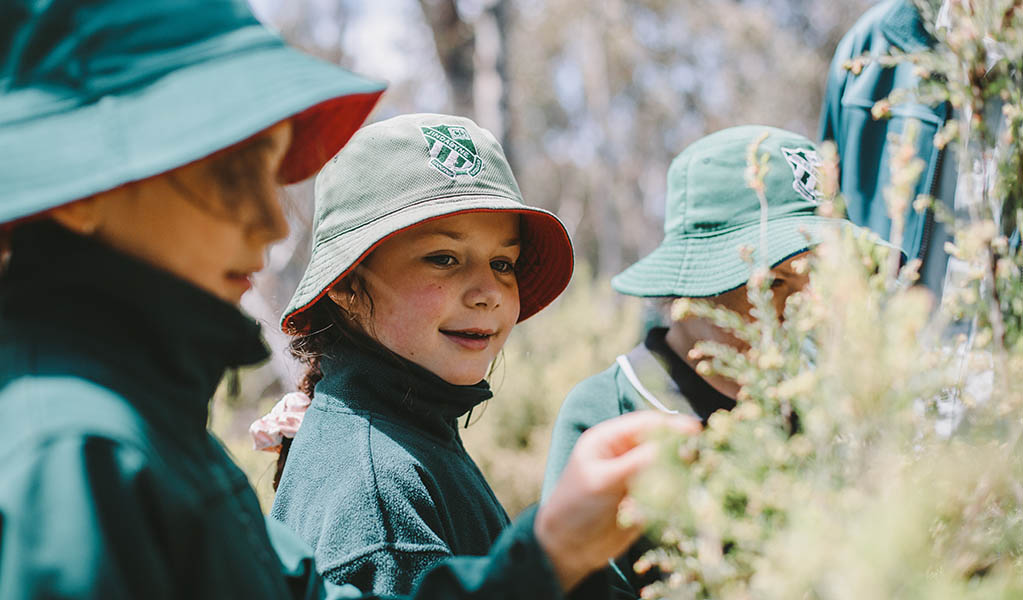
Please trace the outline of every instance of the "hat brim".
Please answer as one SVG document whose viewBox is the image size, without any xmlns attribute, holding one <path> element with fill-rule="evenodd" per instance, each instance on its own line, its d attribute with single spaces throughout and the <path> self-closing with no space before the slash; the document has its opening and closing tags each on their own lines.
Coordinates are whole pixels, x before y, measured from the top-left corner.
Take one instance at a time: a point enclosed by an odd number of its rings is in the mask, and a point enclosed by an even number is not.
<svg viewBox="0 0 1023 600">
<path fill-rule="evenodd" d="M 284 332 L 292 334 L 306 331 L 308 325 L 302 317 L 303 312 L 322 298 L 329 290 L 346 276 L 379 245 L 400 232 L 429 221 L 472 212 L 510 212 L 522 215 L 521 250 L 516 266 L 520 305 L 519 322 L 523 321 L 550 304 L 568 286 L 574 267 L 573 251 L 569 236 L 561 222 L 551 213 L 541 209 L 523 206 L 520 202 L 502 197 L 474 195 L 435 199 L 393 213 L 371 224 L 322 241 L 314 247 L 304 275 L 280 323 Z"/>
<path fill-rule="evenodd" d="M 754 223 L 728 231 L 700 236 L 677 236 L 669 233 L 659 247 L 612 279 L 611 284 L 620 293 L 642 297 L 709 297 L 721 294 L 746 284 L 759 257 L 758 252 L 760 223 Z M 824 227 L 849 225 L 847 221 L 813 215 L 802 215 L 767 221 L 767 263 L 773 266 L 820 243 Z M 753 263 L 742 259 L 741 249 L 745 246 L 753 247 Z"/>
<path fill-rule="evenodd" d="M 241 48 L 164 74 L 143 86 L 45 116 L 7 124 L 0 129 L 0 148 L 14 149 L 0 163 L 0 189 L 6 201 L 0 207 L 0 222 L 11 221 L 188 164 L 241 142 L 279 122 L 294 117 L 292 144 L 282 164 L 280 176 L 286 184 L 311 176 L 344 145 L 369 114 L 386 85 L 366 79 L 288 47 L 260 26 L 250 26 L 229 35 L 247 38 Z"/>
</svg>

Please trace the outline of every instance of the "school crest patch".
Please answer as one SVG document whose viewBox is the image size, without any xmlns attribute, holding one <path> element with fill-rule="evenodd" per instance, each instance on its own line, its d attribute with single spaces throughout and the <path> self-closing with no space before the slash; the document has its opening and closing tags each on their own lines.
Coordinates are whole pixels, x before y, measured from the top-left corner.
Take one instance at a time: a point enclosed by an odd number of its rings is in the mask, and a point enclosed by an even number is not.
<svg viewBox="0 0 1023 600">
<path fill-rule="evenodd" d="M 793 188 L 801 197 L 810 202 L 817 204 L 821 200 L 819 187 L 820 169 L 822 162 L 816 151 L 803 148 L 788 148 L 782 147 L 781 150 L 793 173 Z"/>
<path fill-rule="evenodd" d="M 458 126 L 439 125 L 432 127 L 421 127 L 422 132 L 428 144 L 429 160 L 430 166 L 451 178 L 458 176 L 469 176 L 474 177 L 479 174 L 483 167 L 483 163 L 468 132 L 464 127 Z"/>
</svg>

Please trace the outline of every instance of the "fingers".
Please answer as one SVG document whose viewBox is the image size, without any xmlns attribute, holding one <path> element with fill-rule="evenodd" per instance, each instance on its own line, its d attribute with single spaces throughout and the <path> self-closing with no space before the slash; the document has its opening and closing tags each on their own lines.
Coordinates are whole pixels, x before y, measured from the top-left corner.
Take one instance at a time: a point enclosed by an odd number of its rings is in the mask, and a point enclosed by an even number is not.
<svg viewBox="0 0 1023 600">
<path fill-rule="evenodd" d="M 667 428 L 685 434 L 695 434 L 701 430 L 700 422 L 692 417 L 680 415 L 669 415 L 651 410 L 631 413 L 600 423 L 586 431 L 577 442 L 578 451 L 600 458 L 613 458 L 623 455 L 641 444 L 654 431 L 660 428 Z"/>
<path fill-rule="evenodd" d="M 653 463 L 658 454 L 658 447 L 652 443 L 644 443 L 612 459 L 605 460 L 605 464 L 603 468 L 603 475 L 606 481 L 613 482 L 618 482 L 623 486 L 637 473 Z"/>
</svg>

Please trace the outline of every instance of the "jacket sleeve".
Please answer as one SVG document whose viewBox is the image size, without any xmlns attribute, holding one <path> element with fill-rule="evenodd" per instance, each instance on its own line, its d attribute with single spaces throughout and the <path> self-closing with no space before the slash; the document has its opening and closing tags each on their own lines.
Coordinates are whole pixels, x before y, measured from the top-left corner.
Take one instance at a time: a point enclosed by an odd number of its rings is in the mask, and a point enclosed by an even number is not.
<svg viewBox="0 0 1023 600">
<path fill-rule="evenodd" d="M 855 48 L 854 34 L 850 32 L 839 42 L 829 67 L 827 77 L 820 122 L 819 137 L 820 141 L 834 141 L 841 146 L 841 121 L 842 99 L 847 81 L 851 74 L 848 69 L 844 66 L 847 61 L 853 58 L 852 54 Z"/>
<path fill-rule="evenodd" d="M 623 414 L 615 381 L 616 367 L 612 368 L 582 381 L 570 391 L 562 405 L 553 428 L 551 444 L 548 454 L 542 490 L 542 499 L 549 497 L 567 463 L 572 451 L 581 434 L 594 425 Z"/>
<path fill-rule="evenodd" d="M 536 508 L 527 510 L 507 528 L 493 545 L 489 554 L 481 557 L 456 557 L 445 560 L 425 574 L 410 600 L 559 600 L 564 597 L 550 561 L 533 533 Z"/>
<path fill-rule="evenodd" d="M 320 600 L 562 600 L 567 598 L 562 592 L 552 565 L 533 533 L 536 507 L 525 510 L 499 537 L 486 556 L 466 556 L 447 558 L 427 571 L 410 595 L 396 596 L 363 595 L 352 585 L 338 585 L 324 579 L 306 588 L 311 591 L 306 598 Z M 566 600 L 603 600 L 610 597 L 608 583 L 600 581 L 599 574 L 578 587 Z M 287 564 L 297 565 L 296 573 L 301 572 L 310 564 L 301 554 L 308 556 L 312 550 L 300 548 L 305 544 L 287 532 L 271 532 L 271 537 L 281 553 L 280 536 L 291 539 L 293 560 L 282 560 Z M 277 523 L 269 527 L 284 529 L 284 525 Z"/>
<path fill-rule="evenodd" d="M 98 599 L 174 598 L 172 572 L 157 546 L 162 532 L 152 527 L 150 516 L 153 499 L 150 475 L 143 452 L 103 437 L 69 436 L 46 441 L 17 455 L 4 457 L 0 472 L 0 596 L 6 600 L 53 598 Z"/>
</svg>

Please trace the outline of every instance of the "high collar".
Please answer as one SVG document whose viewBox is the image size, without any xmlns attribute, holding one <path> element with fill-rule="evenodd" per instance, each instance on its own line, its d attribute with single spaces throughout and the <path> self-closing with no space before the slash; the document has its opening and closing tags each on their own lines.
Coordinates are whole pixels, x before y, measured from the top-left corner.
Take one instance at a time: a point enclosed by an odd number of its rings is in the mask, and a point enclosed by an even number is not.
<svg viewBox="0 0 1023 600">
<path fill-rule="evenodd" d="M 365 348 L 349 343 L 341 342 L 333 346 L 321 359 L 320 366 L 324 377 L 316 384 L 314 402 L 339 403 L 350 409 L 361 410 L 392 416 L 446 439 L 457 436 L 457 418 L 493 395 L 486 380 L 473 385 L 456 385 L 449 383 L 423 367 L 380 349 Z"/>
<path fill-rule="evenodd" d="M 666 339 L 668 328 L 654 327 L 649 330 L 643 343 L 646 348 L 660 359 L 666 370 L 664 374 L 670 377 L 676 388 L 688 401 L 690 405 L 705 424 L 710 415 L 720 409 L 730 410 L 736 406 L 736 401 L 720 392 L 702 377 L 669 346 Z"/>
<path fill-rule="evenodd" d="M 882 18 L 881 29 L 887 39 L 900 49 L 906 52 L 917 52 L 929 49 L 934 44 L 934 38 L 927 30 L 920 14 L 910 0 L 895 0 Z"/>
<path fill-rule="evenodd" d="M 173 275 L 143 263 L 90 238 L 79 236 L 47 220 L 20 226 L 14 231 L 12 260 L 0 291 L 0 336 L 12 335 L 15 345 L 37 345 L 43 358 L 34 368 L 56 374 L 81 376 L 121 393 L 159 424 L 199 432 L 205 431 L 209 400 L 226 369 L 262 361 L 269 355 L 260 337 L 258 324 L 227 303 Z"/>
</svg>

